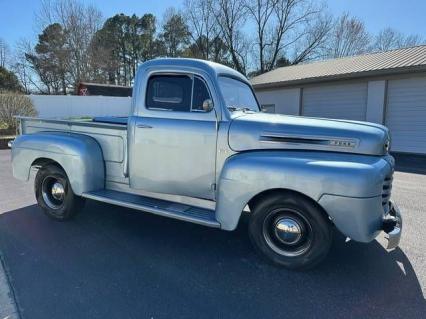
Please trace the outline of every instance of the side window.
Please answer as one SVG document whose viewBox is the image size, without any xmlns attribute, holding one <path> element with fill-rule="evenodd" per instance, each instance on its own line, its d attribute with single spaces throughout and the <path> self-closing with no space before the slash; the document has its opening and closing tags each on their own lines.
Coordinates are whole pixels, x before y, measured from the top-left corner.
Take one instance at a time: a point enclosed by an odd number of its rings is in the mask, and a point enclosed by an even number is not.
<svg viewBox="0 0 426 319">
<path fill-rule="evenodd" d="M 211 99 L 208 89 L 204 81 L 200 78 L 196 76 L 192 77 L 187 75 L 155 75 L 149 78 L 146 95 L 146 108 L 154 110 L 186 112 L 204 112 L 203 106 L 203 102 L 208 99 Z"/>
<path fill-rule="evenodd" d="M 190 112 L 191 108 L 192 80 L 189 76 L 183 75 L 156 75 L 149 78 L 146 99 L 146 105 L 148 109 L 156 109 L 174 111 Z"/>
<path fill-rule="evenodd" d="M 192 106 L 192 110 L 195 111 L 204 111 L 203 106 L 203 102 L 208 99 L 211 99 L 209 92 L 204 81 L 197 77 L 194 77 L 193 99 Z"/>
</svg>

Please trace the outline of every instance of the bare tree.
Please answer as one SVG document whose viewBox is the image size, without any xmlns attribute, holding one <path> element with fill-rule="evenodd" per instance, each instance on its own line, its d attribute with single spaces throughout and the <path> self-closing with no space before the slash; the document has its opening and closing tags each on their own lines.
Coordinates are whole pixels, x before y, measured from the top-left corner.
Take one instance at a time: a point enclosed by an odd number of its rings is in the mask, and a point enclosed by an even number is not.
<svg viewBox="0 0 426 319">
<path fill-rule="evenodd" d="M 212 3 L 212 12 L 215 18 L 220 33 L 229 51 L 231 58 L 233 67 L 238 71 L 244 74 L 246 73 L 247 64 L 248 44 L 242 31 L 245 23 L 245 18 L 247 11 L 247 7 L 244 0 L 217 0 Z"/>
<path fill-rule="evenodd" d="M 326 56 L 330 58 L 336 58 L 361 54 L 369 51 L 371 38 L 363 22 L 355 17 L 350 17 L 348 13 L 345 13 L 338 18 L 333 28 L 326 52 Z"/>
<path fill-rule="evenodd" d="M 247 1 L 248 12 L 255 25 L 256 33 L 256 49 L 255 58 L 258 62 L 258 69 L 257 73 L 262 73 L 270 70 L 276 67 L 278 59 L 281 61 L 285 54 L 293 50 L 293 59 L 290 63 L 299 63 L 311 57 L 316 50 L 323 42 L 330 29 L 331 24 L 329 18 L 322 15 L 323 7 L 315 4 L 310 0 L 258 0 L 254 1 Z"/>
<path fill-rule="evenodd" d="M 19 80 L 23 87 L 23 92 L 28 95 L 31 91 L 30 69 L 25 60 L 21 60 L 20 62 L 17 62 L 12 65 L 12 69 L 17 76 Z"/>
<path fill-rule="evenodd" d="M 290 49 L 295 44 L 299 42 L 307 34 L 306 31 L 311 21 L 316 18 L 321 11 L 322 7 L 316 7 L 310 0 L 277 0 L 274 11 L 277 21 L 277 25 L 275 29 L 274 42 L 272 49 L 269 65 L 269 69 L 273 68 L 279 56 L 282 55 L 283 51 Z"/>
<path fill-rule="evenodd" d="M 33 50 L 32 45 L 29 41 L 24 39 L 20 39 L 17 43 L 14 52 L 14 56 L 12 64 L 12 70 L 14 71 L 23 87 L 24 93 L 29 94 L 30 92 L 35 90 L 42 93 L 47 93 L 47 91 L 44 87 L 43 83 L 40 82 L 33 69 L 32 65 L 27 58 L 27 54 L 34 54 Z"/>
<path fill-rule="evenodd" d="M 184 3 L 184 9 L 185 15 L 189 28 L 191 38 L 197 50 L 198 57 L 208 60 L 211 58 L 213 48 L 212 50 L 213 43 L 218 34 L 216 22 L 215 18 L 212 12 L 212 0 L 186 0 Z"/>
<path fill-rule="evenodd" d="M 423 42 L 419 35 L 410 35 L 406 36 L 400 32 L 394 29 L 390 28 L 386 28 L 379 32 L 375 39 L 372 50 L 381 52 L 401 48 L 409 47 L 421 44 Z"/>
<path fill-rule="evenodd" d="M 10 49 L 7 43 L 1 38 L 0 39 L 0 67 L 6 67 L 9 57 L 10 53 Z"/>
<path fill-rule="evenodd" d="M 67 33 L 67 46 L 71 53 L 70 73 L 73 80 L 74 85 L 82 80 L 89 79 L 91 75 L 90 55 L 89 52 L 92 39 L 96 31 L 100 29 L 102 20 L 102 14 L 95 6 L 87 5 L 77 0 L 43 0 L 40 12 L 36 17 L 39 26 L 42 30 L 48 25 L 55 23 L 60 23 Z"/>
<path fill-rule="evenodd" d="M 320 59 L 324 57 L 323 53 L 333 25 L 333 20 L 331 16 L 327 14 L 319 14 L 316 19 L 307 24 L 305 28 L 305 32 L 295 44 L 294 47 L 294 55 L 291 61 L 292 64 L 296 64 L 307 61 Z"/>
<path fill-rule="evenodd" d="M 275 0 L 258 0 L 254 1 L 247 1 L 247 5 L 248 11 L 255 23 L 256 29 L 256 34 L 258 50 L 259 69 L 259 73 L 263 73 L 269 69 L 266 65 L 269 62 L 265 61 L 265 52 L 273 43 L 273 39 L 270 31 L 270 26 L 274 11 L 275 6 L 278 2 Z"/>
</svg>

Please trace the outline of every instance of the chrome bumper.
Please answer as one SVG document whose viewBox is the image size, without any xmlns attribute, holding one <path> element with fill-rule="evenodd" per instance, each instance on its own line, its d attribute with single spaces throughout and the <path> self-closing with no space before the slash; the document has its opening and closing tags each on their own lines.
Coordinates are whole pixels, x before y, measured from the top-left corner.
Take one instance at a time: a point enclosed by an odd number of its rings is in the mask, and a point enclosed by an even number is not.
<svg viewBox="0 0 426 319">
<path fill-rule="evenodd" d="M 389 212 L 385 217 L 383 221 L 383 229 L 386 234 L 385 237 L 388 241 L 386 249 L 395 249 L 399 244 L 402 232 L 402 217 L 398 208 L 395 204 L 391 202 L 390 204 L 391 206 Z"/>
</svg>

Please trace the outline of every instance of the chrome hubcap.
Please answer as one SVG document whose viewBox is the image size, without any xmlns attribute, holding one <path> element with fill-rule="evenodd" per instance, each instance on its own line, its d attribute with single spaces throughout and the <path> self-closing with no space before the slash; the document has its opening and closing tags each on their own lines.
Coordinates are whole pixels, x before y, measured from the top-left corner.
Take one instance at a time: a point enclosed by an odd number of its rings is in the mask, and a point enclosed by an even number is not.
<svg viewBox="0 0 426 319">
<path fill-rule="evenodd" d="M 276 221 L 275 226 L 274 232 L 277 239 L 281 241 L 282 243 L 290 245 L 295 244 L 301 240 L 302 236 L 302 226 L 295 220 L 289 217 L 280 218 Z"/>
<path fill-rule="evenodd" d="M 270 212 L 265 219 L 263 225 L 263 236 L 267 244 L 272 250 L 281 255 L 291 257 L 300 255 L 306 252 L 311 246 L 313 233 L 312 232 L 312 228 L 308 220 L 297 210 L 285 208 L 278 208 Z"/>
<path fill-rule="evenodd" d="M 64 195 L 65 191 L 63 186 L 61 183 L 57 182 L 55 182 L 52 187 L 51 189 L 51 193 L 54 199 L 59 200 L 59 201 L 63 200 Z"/>
<path fill-rule="evenodd" d="M 65 195 L 65 188 L 61 181 L 51 176 L 47 176 L 42 183 L 42 194 L 43 200 L 48 207 L 52 209 L 58 209 L 63 206 Z"/>
</svg>

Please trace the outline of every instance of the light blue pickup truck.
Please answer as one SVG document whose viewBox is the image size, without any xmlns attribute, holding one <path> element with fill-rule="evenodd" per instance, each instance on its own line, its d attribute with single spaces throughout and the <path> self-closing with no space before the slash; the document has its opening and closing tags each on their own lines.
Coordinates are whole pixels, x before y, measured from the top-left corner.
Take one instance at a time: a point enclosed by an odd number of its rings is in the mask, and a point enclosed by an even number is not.
<svg viewBox="0 0 426 319">
<path fill-rule="evenodd" d="M 363 122 L 309 118 L 262 113 L 248 80 L 233 69 L 215 63 L 189 59 L 156 59 L 139 66 L 133 90 L 132 111 L 128 118 L 96 118 L 91 121 L 74 121 L 34 118 L 20 118 L 20 134 L 12 145 L 13 174 L 17 179 L 28 180 L 31 168 L 38 169 L 35 179 L 35 194 L 39 205 L 48 216 L 58 220 L 68 220 L 81 210 L 86 199 L 95 200 L 228 231 L 236 229 L 243 211 L 249 214 L 249 236 L 257 251 L 274 263 L 293 269 L 304 269 L 314 266 L 326 256 L 331 246 L 333 227 L 354 241 L 371 242 L 382 230 L 387 234 L 389 250 L 398 246 L 402 228 L 402 220 L 396 205 L 390 201 L 394 161 L 389 153 L 390 143 L 389 132 L 384 126 Z"/>
</svg>

